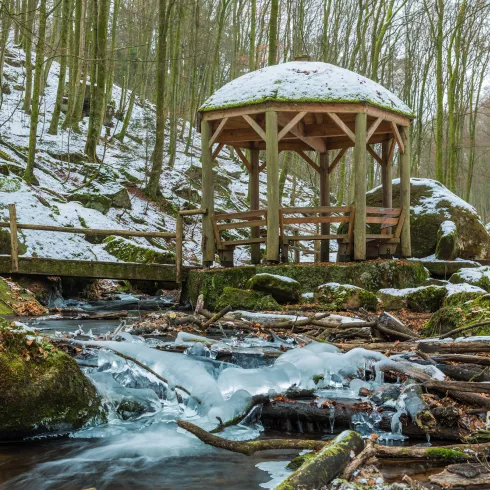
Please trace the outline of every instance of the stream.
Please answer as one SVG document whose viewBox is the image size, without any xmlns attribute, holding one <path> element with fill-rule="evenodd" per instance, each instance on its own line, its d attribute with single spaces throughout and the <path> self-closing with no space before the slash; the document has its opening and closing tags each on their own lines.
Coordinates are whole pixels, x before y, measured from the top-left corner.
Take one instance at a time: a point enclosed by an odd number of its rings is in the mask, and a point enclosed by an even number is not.
<svg viewBox="0 0 490 490">
<path fill-rule="evenodd" d="M 216 419 L 229 420 L 242 411 L 253 394 L 268 394 L 272 397 L 293 385 L 304 388 L 315 388 L 319 403 L 325 400 L 360 401 L 357 393 L 362 386 L 382 386 L 383 379 L 345 381 L 344 376 L 355 376 L 358 369 L 368 369 L 375 362 L 386 362 L 381 354 L 372 356 L 367 352 L 340 354 L 325 344 L 295 349 L 290 339 L 276 339 L 272 342 L 254 338 L 213 340 L 210 349 L 192 335 L 180 332 L 176 338 L 138 337 L 125 332 L 120 335 L 119 341 L 104 344 L 139 360 L 169 380 L 167 386 L 146 371 L 107 350 L 84 348 L 82 370 L 95 384 L 102 397 L 107 419 L 83 428 L 64 438 L 38 437 L 26 442 L 0 444 L 0 489 L 145 489 L 177 489 L 214 488 L 235 490 L 273 488 L 290 473 L 285 467 L 299 451 L 281 450 L 265 451 L 249 456 L 216 449 L 203 443 L 176 425 L 176 419 L 186 419 L 208 430 L 216 426 Z M 96 338 L 114 331 L 121 320 L 94 320 L 47 317 L 30 321 L 29 326 L 58 335 L 68 335 L 97 344 Z M 264 431 L 260 421 L 260 407 L 255 407 L 242 423 L 225 429 L 219 436 L 237 440 L 274 437 L 298 437 L 302 435 Z M 396 421 L 398 407 L 392 422 L 392 432 L 378 431 L 376 417 L 360 414 L 351 424 L 364 435 L 381 432 L 380 442 L 388 444 L 407 444 Z M 405 473 L 422 480 L 437 469 L 426 464 L 408 462 L 403 465 L 382 460 L 380 469 L 389 483 Z M 133 298 L 125 298 L 126 306 L 114 301 L 82 306 L 85 311 L 118 311 L 132 305 Z M 177 344 L 186 345 L 186 354 L 156 350 Z M 140 308 L 129 310 L 125 321 L 128 326 L 142 314 Z M 331 433 L 311 434 L 307 437 L 329 439 L 335 436 L 332 422 Z M 216 360 L 217 352 L 231 352 L 227 362 Z M 273 362 L 263 352 L 279 352 L 286 352 Z M 317 388 L 312 382 L 312 374 L 324 377 Z M 190 389 L 191 396 L 180 390 L 179 385 Z"/>
</svg>

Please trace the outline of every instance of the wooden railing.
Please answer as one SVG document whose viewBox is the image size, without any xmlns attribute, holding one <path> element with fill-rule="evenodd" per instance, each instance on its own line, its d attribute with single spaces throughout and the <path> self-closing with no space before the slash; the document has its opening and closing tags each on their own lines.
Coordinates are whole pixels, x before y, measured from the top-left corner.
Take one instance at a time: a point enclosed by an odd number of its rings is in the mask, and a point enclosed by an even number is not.
<svg viewBox="0 0 490 490">
<path fill-rule="evenodd" d="M 11 272 L 19 272 L 19 263 L 18 230 L 46 231 L 55 232 L 77 234 L 82 234 L 88 236 L 112 236 L 175 239 L 176 243 L 175 262 L 176 272 L 176 281 L 179 285 L 182 280 L 183 254 L 183 217 L 193 215 L 206 214 L 206 209 L 197 209 L 180 211 L 177 216 L 176 232 L 156 232 L 129 230 L 99 229 L 81 228 L 19 223 L 17 222 L 16 209 L 15 204 L 9 204 L 9 222 L 0 222 L 0 228 L 10 228 L 11 258 Z"/>
</svg>

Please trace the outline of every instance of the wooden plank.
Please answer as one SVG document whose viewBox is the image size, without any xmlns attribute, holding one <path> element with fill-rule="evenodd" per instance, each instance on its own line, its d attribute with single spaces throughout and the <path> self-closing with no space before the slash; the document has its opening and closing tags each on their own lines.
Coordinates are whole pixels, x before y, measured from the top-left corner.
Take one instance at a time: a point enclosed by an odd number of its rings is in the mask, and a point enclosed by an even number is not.
<svg viewBox="0 0 490 490">
<path fill-rule="evenodd" d="M 341 119 L 337 114 L 331 112 L 327 112 L 327 114 L 337 125 L 348 137 L 350 139 L 354 142 L 355 142 L 355 136 L 354 134 Z"/>
<path fill-rule="evenodd" d="M 261 217 L 266 216 L 267 210 L 263 209 L 258 210 L 253 210 L 241 212 L 229 213 L 217 213 L 214 215 L 216 220 L 218 221 L 232 219 L 244 219 Z"/>
<path fill-rule="evenodd" d="M 319 217 L 309 217 L 287 218 L 283 218 L 284 224 L 292 224 L 309 223 L 313 224 L 320 223 L 335 223 L 350 222 L 350 216 L 321 216 Z"/>
<path fill-rule="evenodd" d="M 356 127 L 355 142 L 354 161 L 355 183 L 355 198 L 356 216 L 354 224 L 354 260 L 366 260 L 366 241 L 365 237 L 366 233 L 366 129 L 367 117 L 365 113 L 358 113 L 356 116 Z"/>
<path fill-rule="evenodd" d="M 284 237 L 285 240 L 292 241 L 307 241 L 322 240 L 326 240 L 345 239 L 347 236 L 347 234 L 330 234 L 328 235 L 289 235 Z"/>
<path fill-rule="evenodd" d="M 183 255 L 183 216 L 179 213 L 176 220 L 176 250 L 175 254 L 176 262 L 176 283 L 181 285 L 182 281 L 182 277 Z"/>
<path fill-rule="evenodd" d="M 404 210 L 402 210 L 402 212 L 399 218 L 399 220 L 397 226 L 395 230 L 394 236 L 395 238 L 399 238 L 401 236 L 401 232 L 405 221 L 406 215 Z"/>
<path fill-rule="evenodd" d="M 266 113 L 266 151 L 267 173 L 267 195 L 268 201 L 267 224 L 266 255 L 267 262 L 272 263 L 279 263 L 280 258 L 279 215 L 279 211 L 281 199 L 279 193 L 279 160 L 278 137 L 278 116 L 277 112 L 270 111 Z"/>
<path fill-rule="evenodd" d="M 328 208 L 330 204 L 330 194 L 329 171 L 329 158 L 328 152 L 324 153 L 320 153 L 319 157 L 320 167 L 320 205 Z M 320 262 L 328 262 L 329 260 L 330 244 L 329 239 L 322 239 L 320 245 Z M 321 225 L 321 235 L 327 236 L 330 235 L 330 224 L 324 221 Z"/>
<path fill-rule="evenodd" d="M 183 210 L 179 211 L 179 214 L 183 216 L 198 215 L 206 214 L 207 213 L 207 209 L 192 209 L 190 210 Z"/>
<path fill-rule="evenodd" d="M 320 171 L 320 167 L 307 155 L 302 151 L 300 150 L 296 150 L 296 153 L 302 157 L 304 161 L 306 161 L 314 170 L 318 172 Z"/>
<path fill-rule="evenodd" d="M 70 277 L 82 277 L 98 279 L 137 280 L 147 280 L 176 283 L 176 264 L 165 265 L 161 264 L 150 264 L 115 262 L 101 262 L 85 260 L 71 260 L 27 257 L 19 256 L 19 274 L 51 276 Z M 0 256 L 0 274 L 6 274 L 12 273 L 10 256 Z M 182 282 L 187 278 L 189 267 L 182 267 Z"/>
<path fill-rule="evenodd" d="M 372 137 L 378 127 L 381 123 L 382 122 L 382 118 L 377 118 L 371 125 L 367 133 L 366 138 L 367 143 L 369 143 L 370 138 Z"/>
<path fill-rule="evenodd" d="M 386 165 L 392 166 L 392 161 L 393 159 L 396 146 L 396 140 L 393 138 L 390 139 L 391 143 L 388 156 L 386 161 Z"/>
<path fill-rule="evenodd" d="M 240 159 L 247 169 L 250 174 L 251 172 L 251 164 L 243 153 L 240 148 L 236 147 L 235 146 L 235 150 Z"/>
<path fill-rule="evenodd" d="M 281 208 L 281 213 L 286 214 L 307 214 L 322 213 L 326 212 L 331 213 L 341 213 L 345 212 L 347 213 L 351 211 L 351 206 L 317 206 L 315 207 L 301 207 L 285 208 Z"/>
<path fill-rule="evenodd" d="M 325 152 L 326 148 L 325 143 L 322 138 L 316 137 L 308 137 L 304 135 L 304 125 L 300 122 L 295 125 L 288 130 L 299 139 L 310 147 L 314 150 L 320 152 Z M 288 125 L 290 121 L 289 117 L 283 113 L 278 113 L 278 119 L 279 123 L 284 126 Z"/>
<path fill-rule="evenodd" d="M 300 112 L 289 121 L 281 130 L 278 134 L 278 141 L 279 141 L 297 124 L 301 121 L 306 114 L 306 112 Z"/>
<path fill-rule="evenodd" d="M 257 227 L 266 226 L 266 220 L 253 220 L 255 221 L 250 221 L 235 223 L 227 223 L 219 225 L 217 225 L 217 229 L 220 231 L 225 230 L 235 229 L 239 229 L 253 227 Z"/>
<path fill-rule="evenodd" d="M 266 139 L 266 134 L 259 124 L 251 117 L 245 114 L 242 116 L 257 133 L 265 142 Z"/>
<path fill-rule="evenodd" d="M 395 208 L 373 207 L 366 207 L 366 213 L 369 214 L 384 214 L 388 215 L 399 216 L 401 213 L 401 208 Z"/>
<path fill-rule="evenodd" d="M 230 241 L 223 241 L 222 244 L 224 246 L 233 246 L 246 245 L 251 244 L 249 245 L 260 243 L 266 243 L 266 238 L 253 238 L 251 239 L 238 240 Z"/>
<path fill-rule="evenodd" d="M 344 149 L 340 149 L 339 153 L 336 156 L 333 161 L 330 165 L 328 171 L 330 173 L 333 171 L 341 160 L 341 159 L 348 150 L 348 148 L 342 148 Z"/>
<path fill-rule="evenodd" d="M 347 236 L 348 243 L 353 243 L 353 239 L 354 227 L 355 219 L 356 209 L 354 205 L 351 206 L 349 226 Z"/>
<path fill-rule="evenodd" d="M 16 208 L 15 204 L 9 204 L 10 231 L 11 255 L 11 264 L 12 272 L 16 272 L 19 271 L 18 244 L 17 221 L 16 212 Z"/>
<path fill-rule="evenodd" d="M 382 217 L 377 217 L 367 216 L 366 219 L 366 224 L 378 224 L 397 225 L 398 223 L 398 218 Z"/>
<path fill-rule="evenodd" d="M 259 163 L 259 150 L 255 149 L 250 149 L 250 159 L 251 171 L 249 176 L 250 182 L 250 210 L 259 210 L 260 206 L 259 172 L 260 174 Z M 252 264 L 260 264 L 261 258 L 260 244 L 251 244 L 251 260 Z M 260 238 L 260 227 L 252 227 L 251 232 L 251 238 Z"/>
<path fill-rule="evenodd" d="M 222 119 L 217 128 L 211 137 L 209 141 L 209 146 L 212 147 L 212 146 L 223 129 L 225 125 L 228 120 L 228 117 L 226 117 Z"/>
<path fill-rule="evenodd" d="M 381 166 L 383 163 L 382 158 L 376 153 L 372 147 L 368 144 L 367 146 L 366 144 L 366 148 L 370 154 Z"/>
<path fill-rule="evenodd" d="M 213 163 L 221 151 L 224 146 L 225 146 L 224 143 L 219 143 L 216 149 L 213 151 L 211 159 Z"/>
<path fill-rule="evenodd" d="M 217 249 L 219 250 L 222 249 L 223 245 L 221 241 L 220 233 L 218 228 L 217 223 L 216 215 L 214 215 L 212 219 L 213 231 L 215 239 Z"/>
<path fill-rule="evenodd" d="M 393 132 L 393 134 L 395 138 L 402 154 L 405 150 L 405 146 L 399 131 L 396 123 L 392 121 L 391 120 L 391 125 Z"/>
<path fill-rule="evenodd" d="M 116 236 L 139 237 L 166 238 L 167 239 L 176 237 L 175 232 L 150 232 L 131 230 L 110 230 L 68 227 L 62 227 L 47 225 L 23 224 L 17 223 L 17 229 L 40 231 L 46 231 L 87 235 L 92 236 L 96 235 L 101 236 L 108 236 L 112 235 Z M 10 222 L 0 222 L 0 227 L 10 227 Z"/>
</svg>

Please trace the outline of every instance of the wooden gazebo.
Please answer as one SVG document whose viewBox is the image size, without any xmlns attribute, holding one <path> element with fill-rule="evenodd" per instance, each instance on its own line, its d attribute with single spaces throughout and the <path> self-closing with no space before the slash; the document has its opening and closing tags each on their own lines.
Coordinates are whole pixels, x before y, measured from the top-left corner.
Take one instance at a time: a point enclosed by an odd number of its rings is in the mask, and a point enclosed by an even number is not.
<svg viewBox="0 0 490 490">
<path fill-rule="evenodd" d="M 399 255 L 406 257 L 411 255 L 410 232 L 410 151 L 409 130 L 413 115 L 409 107 L 381 85 L 348 70 L 321 62 L 291 62 L 264 68 L 237 78 L 214 93 L 199 109 L 202 147 L 202 205 L 207 211 L 203 218 L 203 264 L 212 266 L 217 249 L 223 265 L 233 265 L 233 247 L 246 244 L 251 245 L 252 263 L 260 263 L 260 243 L 266 243 L 266 262 L 277 263 L 286 258 L 288 242 L 304 239 L 321 241 L 320 261 L 329 261 L 329 240 L 336 239 L 342 244 L 344 257 L 366 260 L 367 242 L 378 241 L 385 252 L 400 246 Z M 214 214 L 214 182 L 213 163 L 224 145 L 232 146 L 248 170 L 250 177 L 250 212 Z M 281 208 L 279 193 L 279 155 L 280 151 L 295 151 L 320 174 L 319 206 L 315 208 Z M 349 147 L 354 147 L 355 199 L 351 206 L 330 207 L 329 176 Z M 366 157 L 368 153 L 382 166 L 383 208 L 366 208 Z M 392 161 L 397 146 L 400 155 L 401 209 L 392 209 Z M 321 235 L 287 236 L 286 227 L 298 223 L 321 223 Z M 267 176 L 267 209 L 259 209 L 259 174 L 265 167 Z M 222 239 L 220 234 L 226 230 L 251 228 L 251 236 L 243 240 Z M 330 223 L 349 223 L 344 234 L 330 234 Z M 367 234 L 366 224 L 377 224 L 381 228 L 378 234 Z M 265 163 L 260 166 L 258 153 L 265 149 Z M 305 152 L 319 153 L 317 161 Z M 372 147 L 381 143 L 381 155 Z M 266 233 L 260 233 L 260 227 L 266 228 Z"/>
</svg>

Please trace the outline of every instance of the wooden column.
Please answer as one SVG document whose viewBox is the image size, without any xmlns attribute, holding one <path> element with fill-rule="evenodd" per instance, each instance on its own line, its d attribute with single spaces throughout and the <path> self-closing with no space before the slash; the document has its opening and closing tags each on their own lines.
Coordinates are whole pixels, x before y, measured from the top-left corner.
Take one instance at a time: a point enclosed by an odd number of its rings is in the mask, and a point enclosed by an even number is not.
<svg viewBox="0 0 490 490">
<path fill-rule="evenodd" d="M 16 205 L 14 204 L 8 204 L 9 209 L 10 229 L 11 253 L 11 272 L 18 272 L 19 268 L 18 253 L 18 237 L 17 228 Z"/>
<path fill-rule="evenodd" d="M 400 158 L 400 200 L 402 211 L 405 218 L 400 237 L 401 245 L 401 253 L 402 257 L 411 257 L 410 217 L 410 174 L 411 156 L 410 133 L 410 127 L 403 127 L 400 132 L 404 147 L 404 153 L 401 153 Z"/>
<path fill-rule="evenodd" d="M 392 164 L 388 161 L 391 143 L 391 139 L 387 141 L 383 141 L 382 146 L 382 163 L 381 173 L 382 181 L 382 206 L 386 208 L 392 208 Z"/>
<path fill-rule="evenodd" d="M 268 202 L 267 223 L 266 258 L 268 263 L 279 263 L 279 209 L 280 205 L 279 188 L 279 163 L 278 140 L 278 121 L 277 112 L 270 111 L 266 113 L 266 148 L 267 182 L 267 200 Z"/>
<path fill-rule="evenodd" d="M 259 176 L 259 149 L 250 149 L 250 161 L 251 171 L 249 176 L 250 182 L 250 210 L 256 210 L 260 209 Z M 251 260 L 252 264 L 260 264 L 261 258 L 260 244 L 251 244 Z M 251 229 L 251 238 L 260 238 L 260 227 L 255 227 Z"/>
<path fill-rule="evenodd" d="M 366 260 L 366 135 L 367 117 L 366 113 L 357 113 L 355 123 L 355 137 L 354 160 L 355 184 L 355 195 L 354 202 L 355 206 L 354 237 L 354 260 Z"/>
<path fill-rule="evenodd" d="M 329 163 L 328 152 L 319 154 L 320 172 L 319 170 L 320 184 L 320 206 L 330 206 L 329 172 L 328 173 Z M 320 262 L 329 262 L 329 240 L 321 240 L 320 249 Z M 330 235 L 330 223 L 321 223 L 321 235 Z"/>
<path fill-rule="evenodd" d="M 202 202 L 201 207 L 207 210 L 207 214 L 203 214 L 202 225 L 202 243 L 203 265 L 207 267 L 212 266 L 215 258 L 215 243 L 213 231 L 212 218 L 214 211 L 214 178 L 212 164 L 212 149 L 210 144 L 210 140 L 212 133 L 211 122 L 204 120 L 201 123 L 201 145 L 202 153 L 201 157 L 202 169 Z"/>
</svg>

